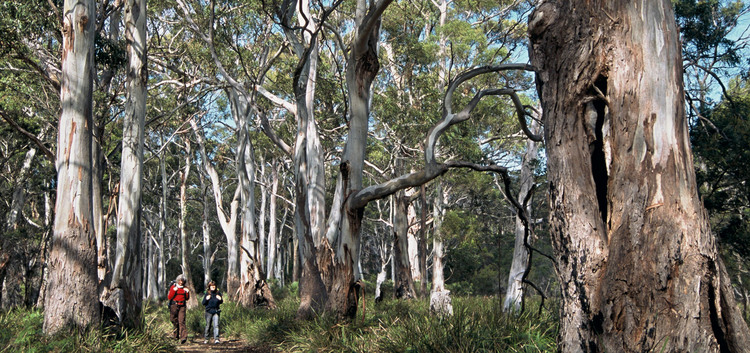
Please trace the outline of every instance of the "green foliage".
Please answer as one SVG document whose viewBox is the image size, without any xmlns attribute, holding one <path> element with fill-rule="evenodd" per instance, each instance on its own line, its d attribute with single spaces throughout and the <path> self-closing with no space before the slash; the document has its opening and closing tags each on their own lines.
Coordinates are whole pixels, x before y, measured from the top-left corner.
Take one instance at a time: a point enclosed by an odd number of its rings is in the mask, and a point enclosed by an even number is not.
<svg viewBox="0 0 750 353">
<path fill-rule="evenodd" d="M 719 240 L 719 246 L 731 277 L 742 281 L 735 284 L 742 285 L 745 292 L 750 290 L 750 276 L 748 272 L 750 255 L 750 195 L 750 169 L 747 162 L 750 158 L 750 114 L 750 84 L 745 80 L 736 80 L 731 83 L 729 93 L 733 100 L 725 100 L 714 109 L 706 113 L 706 118 L 711 124 L 701 120 L 691 130 L 691 139 L 696 167 L 696 177 L 702 199 L 710 217 L 712 231 L 716 234 Z"/>
<path fill-rule="evenodd" d="M 738 0 L 678 0 L 673 1 L 676 17 L 682 34 L 683 54 L 686 60 L 696 62 L 703 60 L 709 55 L 716 55 L 716 61 L 735 64 L 739 61 L 739 54 L 734 42 L 728 38 L 729 32 L 736 26 L 738 17 L 743 8 L 743 2 Z"/>
<path fill-rule="evenodd" d="M 229 332 L 235 332 L 235 320 L 240 320 L 243 324 L 238 326 L 237 333 L 255 345 L 271 347 L 284 352 L 462 352 L 552 352 L 556 350 L 557 318 L 553 311 L 545 311 L 540 315 L 528 311 L 520 316 L 507 315 L 500 310 L 502 304 L 499 300 L 490 298 L 454 298 L 454 316 L 440 318 L 430 314 L 426 300 L 414 300 L 408 301 L 387 299 L 373 306 L 369 296 L 364 314 L 360 313 L 353 322 L 341 322 L 324 314 L 311 321 L 298 321 L 293 318 L 299 301 L 290 299 L 284 300 L 277 311 L 251 310 L 232 307 L 233 317 L 221 316 Z"/>
<path fill-rule="evenodd" d="M 145 315 L 141 330 L 121 330 L 115 327 L 95 328 L 89 328 L 83 331 L 72 331 L 62 332 L 54 336 L 45 336 L 42 330 L 44 318 L 43 311 L 35 309 L 17 309 L 0 314 L 0 342 L 0 352 L 148 352 L 174 352 L 175 348 L 173 344 L 164 333 L 165 325 L 158 317 L 169 316 L 164 305 L 152 306 L 147 304 L 144 309 Z"/>
</svg>

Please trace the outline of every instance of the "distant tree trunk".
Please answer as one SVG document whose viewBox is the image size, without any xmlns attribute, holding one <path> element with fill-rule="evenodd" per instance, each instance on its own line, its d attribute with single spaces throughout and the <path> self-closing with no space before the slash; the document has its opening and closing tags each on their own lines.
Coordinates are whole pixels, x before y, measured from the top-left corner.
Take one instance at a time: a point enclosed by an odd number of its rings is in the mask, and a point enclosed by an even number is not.
<svg viewBox="0 0 750 353">
<path fill-rule="evenodd" d="M 452 315 L 453 311 L 450 291 L 445 288 L 444 277 L 444 248 L 442 226 L 442 221 L 445 213 L 444 206 L 444 191 L 442 181 L 435 182 L 435 192 L 433 210 L 433 271 L 432 286 L 430 296 L 430 310 L 439 315 Z M 440 64 L 438 68 L 438 91 L 444 91 L 448 81 L 449 69 L 447 66 L 447 51 L 448 45 L 446 36 L 442 31 L 439 36 L 438 57 L 440 60 Z M 439 27 L 443 27 L 447 24 L 448 6 L 448 0 L 440 0 L 434 3 L 437 7 L 440 14 L 438 21 Z M 435 146 L 435 153 L 439 153 L 438 146 Z"/>
<path fill-rule="evenodd" d="M 267 273 L 267 279 L 271 279 L 272 276 L 280 280 L 281 267 L 276 265 L 276 260 L 277 254 L 279 254 L 277 242 L 277 223 L 276 219 L 277 209 L 277 195 L 279 183 L 278 168 L 278 162 L 274 160 L 271 167 L 271 185 L 269 205 L 269 215 L 268 248 L 267 265 L 266 269 Z"/>
<path fill-rule="evenodd" d="M 242 188 L 241 197 L 243 207 L 242 228 L 241 276 L 241 282 L 239 298 L 239 302 L 247 307 L 265 307 L 270 309 L 277 308 L 271 291 L 261 267 L 259 238 L 255 226 L 255 160 L 254 149 L 247 130 L 247 123 L 240 122 L 239 140 L 241 141 L 238 150 L 238 171 L 240 182 L 238 186 Z"/>
<path fill-rule="evenodd" d="M 11 201 L 11 205 L 6 223 L 6 231 L 11 231 L 16 229 L 18 218 L 25 202 L 25 183 L 23 182 L 27 177 L 37 150 L 34 148 L 30 148 L 25 155 L 20 171 L 18 171 L 16 184 Z"/>
<path fill-rule="evenodd" d="M 378 302 L 382 300 L 382 292 L 381 288 L 387 276 L 388 265 L 391 263 L 392 253 L 388 251 L 392 244 L 392 239 L 386 231 L 386 235 L 380 235 L 379 231 L 380 227 L 375 227 L 375 232 L 374 237 L 377 241 L 377 247 L 380 263 L 380 268 L 376 277 L 375 297 L 375 301 Z M 380 201 L 375 201 L 379 212 L 380 219 L 383 219 L 383 214 Z M 390 207 L 391 215 L 393 214 L 393 207 Z M 384 228 L 388 230 L 388 227 Z"/>
<path fill-rule="evenodd" d="M 65 0 L 63 10 L 63 25 L 61 99 L 62 114 L 59 121 L 58 132 L 56 200 L 54 230 L 48 267 L 50 271 L 45 300 L 44 322 L 43 331 L 50 336 L 59 332 L 66 326 L 74 326 L 80 329 L 100 322 L 99 302 L 93 293 L 97 293 L 96 239 L 93 227 L 92 196 L 92 130 L 93 126 L 92 103 L 93 78 L 94 74 L 95 5 L 94 0 Z"/>
<path fill-rule="evenodd" d="M 240 190 L 241 220 L 240 285 L 238 295 L 238 300 L 243 306 L 248 307 L 264 306 L 270 308 L 275 308 L 275 302 L 262 270 L 260 258 L 260 251 L 259 238 L 256 228 L 255 176 L 256 172 L 254 148 L 250 139 L 248 124 L 250 117 L 250 108 L 251 104 L 243 92 L 238 91 L 230 87 L 227 91 L 233 118 L 237 127 L 237 135 L 238 143 L 236 160 L 237 172 L 239 181 L 238 186 Z"/>
<path fill-rule="evenodd" d="M 298 242 L 299 242 L 297 235 L 293 233 L 292 244 L 292 250 L 291 248 L 292 256 L 292 281 L 299 283 L 301 276 L 301 259 L 299 253 L 299 246 Z"/>
<path fill-rule="evenodd" d="M 201 171 L 199 175 L 203 204 L 202 217 L 202 225 L 203 261 L 204 285 L 207 289 L 209 283 L 211 280 L 211 273 L 213 264 L 212 255 L 210 233 L 208 197 L 208 186 L 206 185 L 205 174 Z M 204 163 L 207 161 L 203 161 L 200 163 Z"/>
<path fill-rule="evenodd" d="M 24 273 L 24 257 L 21 249 L 8 243 L 7 235 L 0 245 L 0 308 L 5 309 L 10 309 L 22 305 L 24 301 L 21 293 L 22 283 L 25 277 Z M 34 148 L 30 148 L 25 155 L 20 170 L 16 176 L 15 186 L 11 201 L 11 205 L 5 225 L 5 233 L 10 233 L 16 230 L 19 217 L 22 213 L 23 206 L 25 202 L 25 181 L 28 176 L 35 155 L 37 150 Z M 26 286 L 24 291 L 28 293 L 32 289 Z"/>
<path fill-rule="evenodd" d="M 529 262 L 529 251 L 525 242 L 533 239 L 525 239 L 528 233 L 520 215 L 516 214 L 515 219 L 515 242 L 513 255 L 503 307 L 503 311 L 520 310 L 524 294 L 524 285 L 523 281 Z M 530 139 L 526 141 L 526 149 L 523 155 L 520 174 L 520 189 L 516 200 L 522 202 L 526 199 L 534 184 L 534 169 L 537 158 L 538 144 L 539 143 Z M 525 209 L 528 218 L 531 213 L 531 200 L 530 198 Z M 532 123 L 532 131 L 536 130 L 535 123 Z"/>
<path fill-rule="evenodd" d="M 237 187 L 229 207 L 229 215 L 224 211 L 221 183 L 217 172 L 209 160 L 204 140 L 202 127 L 201 129 L 194 119 L 190 119 L 190 124 L 195 133 L 200 150 L 202 163 L 211 181 L 218 219 L 227 240 L 227 295 L 229 299 L 236 300 L 238 291 L 240 286 L 240 280 L 239 276 L 240 270 L 238 265 L 239 253 L 236 230 L 236 225 L 238 214 L 239 200 L 241 187 Z"/>
<path fill-rule="evenodd" d="M 271 273 L 271 267 L 264 267 L 266 256 L 266 237 L 267 237 L 265 225 L 267 221 L 268 191 L 267 180 L 265 170 L 266 165 L 265 160 L 261 154 L 259 161 L 260 168 L 259 175 L 261 176 L 260 191 L 261 198 L 259 215 L 258 218 L 258 240 L 259 248 L 257 261 L 262 273 Z"/>
<path fill-rule="evenodd" d="M 52 210 L 51 191 L 45 191 L 43 196 L 44 202 L 44 224 L 45 232 L 42 238 L 40 252 L 41 265 L 40 274 L 37 286 L 39 294 L 34 304 L 35 307 L 42 308 L 45 301 L 45 297 L 48 280 L 48 274 L 49 272 L 47 259 L 49 254 L 50 240 L 53 230 L 51 226 L 52 224 L 53 211 Z M 45 189 L 51 189 L 48 181 L 44 182 Z"/>
<path fill-rule="evenodd" d="M 104 173 L 105 156 L 102 150 L 106 123 L 111 117 L 111 111 L 103 107 L 97 110 L 94 123 L 94 135 L 92 141 L 92 172 L 94 176 L 93 189 L 93 203 L 94 225 L 97 242 L 97 271 L 100 284 L 100 296 L 103 296 L 111 276 L 110 258 L 108 256 L 110 250 L 106 231 L 109 212 L 104 213 L 103 198 L 110 195 L 104 195 L 102 188 L 102 180 Z M 114 9 L 108 19 L 109 26 L 108 39 L 114 42 L 121 41 L 121 0 L 115 0 Z M 97 90 L 111 94 L 111 82 L 114 75 L 114 67 L 106 65 L 102 73 Z M 110 209 L 113 209 L 116 202 L 110 202 Z M 112 195 L 117 191 L 113 190 Z"/>
<path fill-rule="evenodd" d="M 407 240 L 408 225 L 407 210 L 408 199 L 402 190 L 396 193 L 393 197 L 394 210 L 393 229 L 393 259 L 395 263 L 395 271 L 394 294 L 395 298 L 405 298 L 407 299 L 416 297 L 416 293 L 414 288 L 410 263 Z"/>
<path fill-rule="evenodd" d="M 679 36 L 670 1 L 550 1 L 543 2 L 530 16 L 531 62 L 537 69 L 537 84 L 543 110 L 550 187 L 551 229 L 562 296 L 559 347 L 560 352 L 745 352 L 750 350 L 749 331 L 736 304 L 730 282 L 709 227 L 708 217 L 698 198 L 684 109 L 683 74 Z"/>
<path fill-rule="evenodd" d="M 168 207 L 167 209 L 168 186 L 168 178 L 166 172 L 166 158 L 164 149 L 163 148 L 161 154 L 159 157 L 161 188 L 159 215 L 159 226 L 158 239 L 159 245 L 157 281 L 159 289 L 159 298 L 162 299 L 166 298 L 167 292 L 166 261 L 164 248 L 166 244 L 165 241 Z M 162 146 L 164 145 L 163 136 L 162 138 Z"/>
<path fill-rule="evenodd" d="M 197 297 L 194 284 L 192 282 L 192 274 L 189 262 L 189 257 L 190 249 L 188 241 L 188 236 L 185 223 L 187 215 L 187 184 L 192 162 L 192 153 L 190 139 L 185 137 L 185 165 L 183 171 L 180 172 L 180 197 L 179 204 L 180 208 L 179 225 L 180 243 L 181 265 L 181 274 L 185 276 L 186 280 L 185 287 L 192 293 L 189 298 L 186 305 L 188 309 L 198 306 Z"/>
<path fill-rule="evenodd" d="M 144 298 L 155 302 L 159 300 L 162 289 L 158 283 L 159 254 L 158 251 L 161 246 L 157 243 L 151 229 L 149 230 L 144 241 L 146 241 L 147 255 L 145 259 L 146 265 L 144 275 L 146 278 L 146 286 L 145 284 L 146 292 Z"/>
<path fill-rule="evenodd" d="M 425 185 L 422 185 L 420 192 L 420 222 L 418 242 L 419 246 L 418 248 L 419 258 L 419 267 L 421 275 L 420 282 L 420 297 L 427 297 L 427 284 L 428 280 L 427 263 L 427 213 L 426 190 Z"/>
<path fill-rule="evenodd" d="M 413 282 L 419 280 L 421 281 L 422 275 L 419 265 L 419 259 L 420 255 L 419 248 L 418 230 L 417 225 L 418 223 L 416 214 L 415 197 L 419 195 L 409 191 L 414 190 L 413 189 L 407 189 L 405 194 L 406 200 L 406 219 L 407 231 L 406 235 L 410 274 Z M 416 288 L 415 290 L 415 297 L 416 295 Z"/>
<path fill-rule="evenodd" d="M 146 12 L 146 0 L 127 0 L 125 8 L 125 29 L 129 63 L 127 71 L 127 85 L 128 91 L 123 126 L 119 207 L 118 212 L 116 257 L 108 292 L 111 300 L 105 304 L 114 308 L 120 321 L 128 326 L 140 324 L 142 301 L 142 283 L 143 273 L 141 252 L 142 236 L 140 228 L 144 135 L 147 93 Z"/>
<path fill-rule="evenodd" d="M 444 248 L 442 232 L 442 221 L 445 213 L 443 208 L 444 192 L 442 186 L 442 182 L 436 182 L 435 199 L 433 213 L 433 227 L 434 231 L 433 238 L 433 270 L 432 285 L 430 299 L 430 311 L 442 315 L 453 315 L 452 301 L 450 295 L 450 291 L 445 288 L 444 277 L 444 266 L 443 262 L 444 252 Z"/>
</svg>

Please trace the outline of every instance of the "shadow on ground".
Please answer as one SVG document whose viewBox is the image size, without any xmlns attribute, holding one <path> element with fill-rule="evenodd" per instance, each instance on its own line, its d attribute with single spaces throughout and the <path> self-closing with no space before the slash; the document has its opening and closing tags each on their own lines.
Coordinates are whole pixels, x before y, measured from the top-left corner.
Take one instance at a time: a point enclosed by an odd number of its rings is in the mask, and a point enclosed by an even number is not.
<svg viewBox="0 0 750 353">
<path fill-rule="evenodd" d="M 189 337 L 185 344 L 176 344 L 180 352 L 190 353 L 209 352 L 223 352 L 227 353 L 234 352 L 259 353 L 272 353 L 276 351 L 268 347 L 254 347 L 243 340 L 231 338 L 224 340 L 217 344 L 213 343 L 213 340 L 209 340 L 209 344 L 204 344 L 204 339 L 201 337 Z"/>
</svg>

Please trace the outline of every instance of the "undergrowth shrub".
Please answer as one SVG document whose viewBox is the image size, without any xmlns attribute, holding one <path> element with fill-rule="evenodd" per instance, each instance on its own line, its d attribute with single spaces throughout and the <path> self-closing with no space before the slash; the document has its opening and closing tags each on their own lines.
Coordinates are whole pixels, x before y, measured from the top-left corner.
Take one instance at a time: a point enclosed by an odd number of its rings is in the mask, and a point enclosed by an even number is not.
<svg viewBox="0 0 750 353">
<path fill-rule="evenodd" d="M 17 308 L 0 314 L 0 346 L 0 352 L 139 352 L 175 352 L 175 346 L 165 335 L 160 320 L 156 320 L 158 308 L 144 302 L 144 316 L 140 328 L 132 329 L 124 329 L 117 327 L 94 327 L 83 330 L 68 329 L 50 337 L 43 333 L 44 312 L 36 309 Z"/>
<path fill-rule="evenodd" d="M 522 315 L 502 313 L 502 302 L 498 299 L 483 297 L 454 297 L 454 316 L 440 317 L 430 313 L 427 299 L 399 300 L 388 298 L 377 304 L 369 296 L 363 306 L 361 302 L 356 319 L 341 321 L 327 314 L 322 314 L 309 321 L 295 321 L 295 314 L 299 304 L 298 298 L 287 298 L 279 302 L 279 309 L 272 311 L 261 309 L 252 310 L 230 305 L 232 316 L 222 320 L 227 332 L 247 339 L 252 345 L 267 347 L 282 352 L 506 352 L 552 352 L 556 350 L 557 323 L 556 310 L 545 310 L 537 314 L 538 304 L 527 304 L 527 309 Z"/>
</svg>

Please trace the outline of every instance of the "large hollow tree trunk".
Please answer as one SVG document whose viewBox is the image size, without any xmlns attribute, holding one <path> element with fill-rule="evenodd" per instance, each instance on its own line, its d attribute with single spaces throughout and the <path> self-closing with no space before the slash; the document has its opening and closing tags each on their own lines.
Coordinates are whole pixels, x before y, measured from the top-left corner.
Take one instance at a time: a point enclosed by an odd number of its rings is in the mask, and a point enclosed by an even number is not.
<svg viewBox="0 0 750 353">
<path fill-rule="evenodd" d="M 142 236 L 140 228 L 144 134 L 147 95 L 146 44 L 146 0 L 126 0 L 125 30 L 129 61 L 127 73 L 128 91 L 123 127 L 120 192 L 118 212 L 116 256 L 106 305 L 114 308 L 120 322 L 132 327 L 140 323 L 143 292 L 142 283 L 143 274 L 141 250 Z"/>
<path fill-rule="evenodd" d="M 43 329 L 46 334 L 55 334 L 68 325 L 82 328 L 100 321 L 99 303 L 97 299 L 97 284 L 96 239 L 93 227 L 92 196 L 92 165 L 91 140 L 93 124 L 92 105 L 93 78 L 94 74 L 95 2 L 91 0 L 65 0 L 63 11 L 63 24 L 61 99 L 62 114 L 59 121 L 57 151 L 57 191 L 55 219 L 49 263 L 49 279 L 45 300 L 44 323 Z"/>
<path fill-rule="evenodd" d="M 698 198 L 684 109 L 680 44 L 670 1 L 566 1 L 544 1 L 530 17 L 531 61 L 537 68 L 537 83 L 542 103 L 550 187 L 551 228 L 562 294 L 559 350 L 565 352 L 743 352 L 749 350 L 748 330 L 736 305 L 730 283 L 709 228 L 707 215 Z"/>
</svg>

